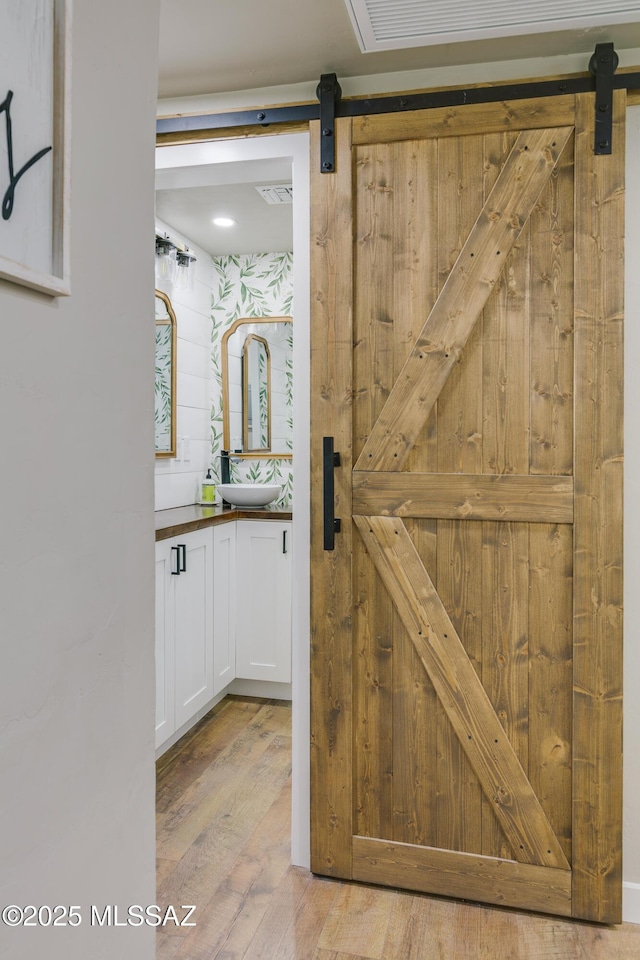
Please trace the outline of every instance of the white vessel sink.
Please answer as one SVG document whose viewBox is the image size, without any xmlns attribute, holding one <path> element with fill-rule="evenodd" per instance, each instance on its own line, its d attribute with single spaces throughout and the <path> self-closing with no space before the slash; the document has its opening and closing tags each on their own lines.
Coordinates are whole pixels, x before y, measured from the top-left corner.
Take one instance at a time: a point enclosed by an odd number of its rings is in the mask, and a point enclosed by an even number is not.
<svg viewBox="0 0 640 960">
<path fill-rule="evenodd" d="M 237 506 L 253 507 L 264 506 L 270 503 L 280 495 L 282 487 L 278 484 L 270 484 L 230 483 L 228 484 L 219 484 L 218 489 L 223 499 L 230 504 Z"/>
</svg>

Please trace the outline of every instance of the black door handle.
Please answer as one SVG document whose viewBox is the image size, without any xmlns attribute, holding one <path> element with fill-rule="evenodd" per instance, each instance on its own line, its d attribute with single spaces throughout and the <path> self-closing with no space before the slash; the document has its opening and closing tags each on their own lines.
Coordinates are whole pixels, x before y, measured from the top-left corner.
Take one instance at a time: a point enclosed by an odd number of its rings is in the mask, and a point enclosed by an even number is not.
<svg viewBox="0 0 640 960">
<path fill-rule="evenodd" d="M 282 553 L 285 554 L 287 553 L 287 543 L 286 545 L 287 530 L 285 529 L 283 530 L 282 547 Z"/>
<path fill-rule="evenodd" d="M 172 546 L 171 549 L 171 555 L 173 560 L 174 550 L 176 559 L 175 569 L 173 568 L 173 564 L 171 564 L 171 571 L 170 571 L 172 575 L 180 575 L 181 570 L 180 567 L 180 546 Z"/>
<path fill-rule="evenodd" d="M 186 572 L 186 544 L 178 544 L 178 550 L 180 551 L 179 556 L 179 563 L 178 572 L 181 573 Z"/>
<path fill-rule="evenodd" d="M 340 454 L 333 449 L 334 437 L 323 437 L 323 515 L 324 551 L 332 551 L 335 547 L 335 533 L 340 532 L 342 521 L 334 516 L 334 467 L 340 466 Z"/>
</svg>

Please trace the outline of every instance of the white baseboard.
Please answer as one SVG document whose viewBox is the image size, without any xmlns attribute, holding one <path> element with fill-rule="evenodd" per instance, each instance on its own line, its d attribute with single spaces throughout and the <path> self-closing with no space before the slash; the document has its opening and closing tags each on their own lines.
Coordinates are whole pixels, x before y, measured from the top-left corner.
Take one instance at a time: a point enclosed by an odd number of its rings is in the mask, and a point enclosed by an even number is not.
<svg viewBox="0 0 640 960">
<path fill-rule="evenodd" d="M 630 882 L 623 882 L 623 908 L 622 910 L 623 922 L 640 924 L 640 883 Z"/>
<path fill-rule="evenodd" d="M 289 683 L 284 683 L 272 681 L 262 681 L 242 679 L 234 679 L 226 689 L 225 693 L 243 696 L 249 696 L 287 700 L 292 700 L 292 685 Z"/>
</svg>

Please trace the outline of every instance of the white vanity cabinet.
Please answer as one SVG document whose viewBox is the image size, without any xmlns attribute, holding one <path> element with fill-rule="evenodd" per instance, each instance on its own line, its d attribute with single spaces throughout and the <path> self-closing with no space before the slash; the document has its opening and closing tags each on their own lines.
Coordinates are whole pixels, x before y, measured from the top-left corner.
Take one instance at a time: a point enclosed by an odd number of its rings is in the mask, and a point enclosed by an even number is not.
<svg viewBox="0 0 640 960">
<path fill-rule="evenodd" d="M 156 746 L 166 748 L 200 718 L 234 681 L 274 681 L 287 684 L 291 683 L 291 608 L 292 590 L 291 521 L 234 519 L 156 542 Z M 270 696 L 258 683 L 249 695 Z"/>
<path fill-rule="evenodd" d="M 291 682 L 291 609 L 292 589 L 291 534 L 292 525 L 290 521 L 259 520 L 237 520 L 237 553 L 236 570 L 238 598 L 236 632 L 236 676 L 242 679 Z"/>
<path fill-rule="evenodd" d="M 236 635 L 236 599 L 237 595 L 236 574 L 236 521 L 217 525 L 212 528 L 214 545 L 214 572 L 213 595 L 214 612 L 213 639 L 214 695 L 216 695 L 235 679 L 236 671 L 235 639 Z"/>
<path fill-rule="evenodd" d="M 161 744 L 200 710 L 214 696 L 213 645 L 213 607 L 214 587 L 213 564 L 213 529 L 207 528 L 156 543 L 156 745 Z"/>
<path fill-rule="evenodd" d="M 175 730 L 174 661 L 174 591 L 170 573 L 172 553 L 168 546 L 174 541 L 164 540 L 156 543 L 155 581 L 155 655 L 156 677 L 156 747 L 163 743 Z"/>
</svg>

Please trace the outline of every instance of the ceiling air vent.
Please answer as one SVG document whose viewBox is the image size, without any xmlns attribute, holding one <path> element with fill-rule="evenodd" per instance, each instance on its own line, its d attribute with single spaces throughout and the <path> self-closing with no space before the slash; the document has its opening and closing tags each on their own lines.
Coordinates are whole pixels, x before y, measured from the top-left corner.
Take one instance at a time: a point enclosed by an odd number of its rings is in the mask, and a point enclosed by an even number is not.
<svg viewBox="0 0 640 960">
<path fill-rule="evenodd" d="M 264 200 L 270 205 L 281 204 L 291 204 L 293 201 L 293 192 L 292 183 L 284 184 L 257 186 L 255 188 Z"/>
<path fill-rule="evenodd" d="M 640 0 L 538 0 L 534 5 L 528 0 L 512 0 L 508 3 L 491 0 L 345 0 L 362 52 L 370 52 L 463 41 L 584 28 L 625 23 L 640 22 Z"/>
</svg>

